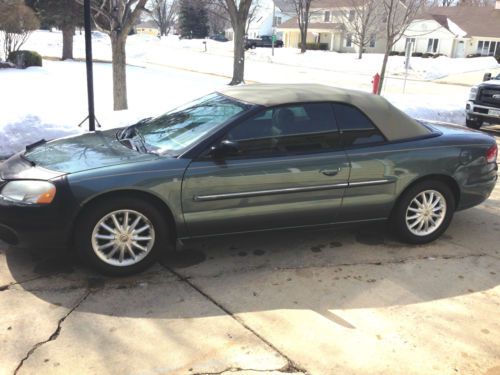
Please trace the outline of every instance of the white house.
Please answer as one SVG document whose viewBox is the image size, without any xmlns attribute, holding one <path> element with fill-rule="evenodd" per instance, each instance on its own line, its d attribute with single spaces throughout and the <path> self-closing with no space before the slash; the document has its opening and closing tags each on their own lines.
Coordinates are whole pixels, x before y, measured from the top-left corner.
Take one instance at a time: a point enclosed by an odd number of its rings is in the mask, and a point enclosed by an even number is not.
<svg viewBox="0 0 500 375">
<path fill-rule="evenodd" d="M 247 36 L 249 38 L 257 38 L 261 36 L 273 34 L 273 12 L 274 14 L 276 28 L 284 22 L 290 19 L 294 14 L 293 10 L 288 9 L 289 7 L 285 1 L 279 0 L 274 1 L 272 0 L 258 0 L 258 7 L 248 27 Z M 233 29 L 227 29 L 225 33 L 228 39 L 233 39 Z M 278 32 L 276 34 L 278 39 L 282 39 L 282 33 Z M 273 10 L 274 4 L 275 8 Z"/>
<path fill-rule="evenodd" d="M 317 0 L 311 4 L 310 16 L 308 28 L 307 41 L 308 44 L 316 44 L 323 49 L 340 52 L 356 52 L 359 47 L 354 43 L 352 29 L 352 25 L 359 21 L 357 14 L 356 9 L 363 5 L 363 1 L 357 2 L 354 0 Z M 373 15 L 380 21 L 377 28 L 372 28 L 372 32 L 368 37 L 368 45 L 364 47 L 365 52 L 372 52 L 380 53 L 384 51 L 385 45 L 382 30 L 384 26 L 383 6 L 376 7 L 377 13 Z M 297 16 L 280 25 L 279 29 L 283 34 L 283 39 L 285 47 L 297 48 L 300 44 L 300 30 L 298 26 Z"/>
<path fill-rule="evenodd" d="M 470 54 L 478 54 L 484 56 L 500 56 L 500 0 L 496 0 L 496 7 L 474 7 L 470 6 L 448 7 L 437 7 L 429 9 L 412 22 L 402 38 L 397 43 L 392 50 L 401 52 L 405 51 L 405 47 L 408 43 L 412 43 L 412 48 L 414 52 L 441 54 L 451 57 L 464 57 Z"/>
</svg>

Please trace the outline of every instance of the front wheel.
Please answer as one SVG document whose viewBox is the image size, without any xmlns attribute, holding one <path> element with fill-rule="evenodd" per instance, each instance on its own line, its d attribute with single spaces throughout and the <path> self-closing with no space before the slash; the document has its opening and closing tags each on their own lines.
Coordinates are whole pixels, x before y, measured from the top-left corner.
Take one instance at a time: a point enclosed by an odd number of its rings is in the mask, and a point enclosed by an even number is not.
<svg viewBox="0 0 500 375">
<path fill-rule="evenodd" d="M 392 221 L 397 233 L 402 240 L 409 243 L 418 244 L 423 244 L 433 241 L 446 231 L 452 219 L 455 209 L 455 199 L 451 190 L 446 184 L 440 181 L 424 181 L 413 186 L 406 191 L 401 197 L 397 205 L 393 214 Z"/>
<path fill-rule="evenodd" d="M 155 262 L 162 250 L 167 249 L 169 243 L 167 222 L 158 210 L 149 202 L 137 199 L 129 199 L 115 198 L 88 207 L 78 222 L 75 238 L 78 251 L 81 257 L 88 263 L 102 273 L 117 276 L 125 276 L 145 270 Z"/>
</svg>

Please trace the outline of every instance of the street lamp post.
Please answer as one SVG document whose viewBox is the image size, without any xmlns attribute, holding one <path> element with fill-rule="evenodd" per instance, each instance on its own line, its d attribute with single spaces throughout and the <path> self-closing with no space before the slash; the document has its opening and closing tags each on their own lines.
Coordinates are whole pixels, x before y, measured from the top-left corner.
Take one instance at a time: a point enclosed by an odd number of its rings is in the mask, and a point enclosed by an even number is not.
<svg viewBox="0 0 500 375">
<path fill-rule="evenodd" d="M 275 32 L 276 28 L 276 24 L 275 9 L 275 5 L 273 0 L 273 11 L 272 28 L 273 32 L 272 37 L 272 55 L 274 58 L 274 53 L 276 34 Z"/>
<path fill-rule="evenodd" d="M 94 101 L 93 78 L 92 52 L 91 29 L 91 13 L 90 0 L 84 0 L 84 19 L 85 37 L 86 59 L 87 82 L 88 104 L 88 111 L 89 131 L 95 131 L 95 116 Z"/>
</svg>

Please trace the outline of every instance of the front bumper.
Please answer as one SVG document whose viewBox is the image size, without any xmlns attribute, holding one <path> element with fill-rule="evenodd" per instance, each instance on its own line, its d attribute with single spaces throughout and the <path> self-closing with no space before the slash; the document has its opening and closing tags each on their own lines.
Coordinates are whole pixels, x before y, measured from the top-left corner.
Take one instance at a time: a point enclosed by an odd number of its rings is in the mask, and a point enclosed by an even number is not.
<svg viewBox="0 0 500 375">
<path fill-rule="evenodd" d="M 496 107 L 476 104 L 472 101 L 468 101 L 466 105 L 466 114 L 468 119 L 481 118 L 491 119 L 500 122 L 500 108 Z"/>
<path fill-rule="evenodd" d="M 67 247 L 70 242 L 73 222 L 73 212 L 76 212 L 75 206 L 68 194 L 67 189 L 62 188 L 59 183 L 56 197 L 52 203 L 47 205 L 27 205 L 11 202 L 0 197 L 0 240 L 10 245 L 32 248 L 60 248 Z"/>
</svg>

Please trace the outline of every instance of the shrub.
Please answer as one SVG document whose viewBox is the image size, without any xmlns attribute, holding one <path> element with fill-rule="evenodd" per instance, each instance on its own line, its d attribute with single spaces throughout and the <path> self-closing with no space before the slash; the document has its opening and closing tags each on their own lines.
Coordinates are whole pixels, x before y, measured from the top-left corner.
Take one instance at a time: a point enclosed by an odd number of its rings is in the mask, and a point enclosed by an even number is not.
<svg viewBox="0 0 500 375">
<path fill-rule="evenodd" d="M 444 54 L 438 53 L 436 54 L 435 55 L 434 53 L 433 58 L 437 58 L 441 56 L 446 56 Z"/>
<path fill-rule="evenodd" d="M 421 57 L 424 58 L 434 57 L 435 56 L 431 53 L 423 53 Z"/>
<path fill-rule="evenodd" d="M 326 43 L 306 43 L 306 46 L 307 50 L 324 50 L 324 51 L 328 50 L 328 44 Z"/>
<path fill-rule="evenodd" d="M 405 51 L 402 51 L 397 53 L 399 54 L 397 55 L 402 56 L 406 56 L 406 55 Z"/>
<path fill-rule="evenodd" d="M 0 29 L 3 41 L 3 50 L 5 57 L 8 57 L 9 53 L 15 51 L 20 50 L 21 46 L 26 42 L 31 32 L 39 28 L 40 24 L 38 19 L 33 9 L 24 4 L 24 1 L 20 0 L 2 0 L 0 3 Z"/>
<path fill-rule="evenodd" d="M 423 53 L 419 52 L 413 52 L 412 55 L 412 57 L 422 57 L 423 55 Z"/>
<path fill-rule="evenodd" d="M 42 59 L 41 55 L 34 51 L 22 50 L 18 51 L 14 51 L 10 53 L 7 60 L 12 63 L 16 65 L 16 67 L 21 68 L 25 68 L 33 66 L 42 66 Z"/>
<path fill-rule="evenodd" d="M 400 52 L 396 51 L 390 51 L 389 54 L 389 56 L 395 56 L 399 55 Z"/>
<path fill-rule="evenodd" d="M 500 65 L 500 54 L 495 56 L 494 57 Z"/>
<path fill-rule="evenodd" d="M 473 54 L 469 54 L 465 57 L 467 58 L 471 58 L 480 57 L 481 55 L 477 53 Z"/>
<path fill-rule="evenodd" d="M 0 61 L 0 69 L 13 68 L 15 68 L 15 65 L 9 62 L 4 62 Z"/>
</svg>

